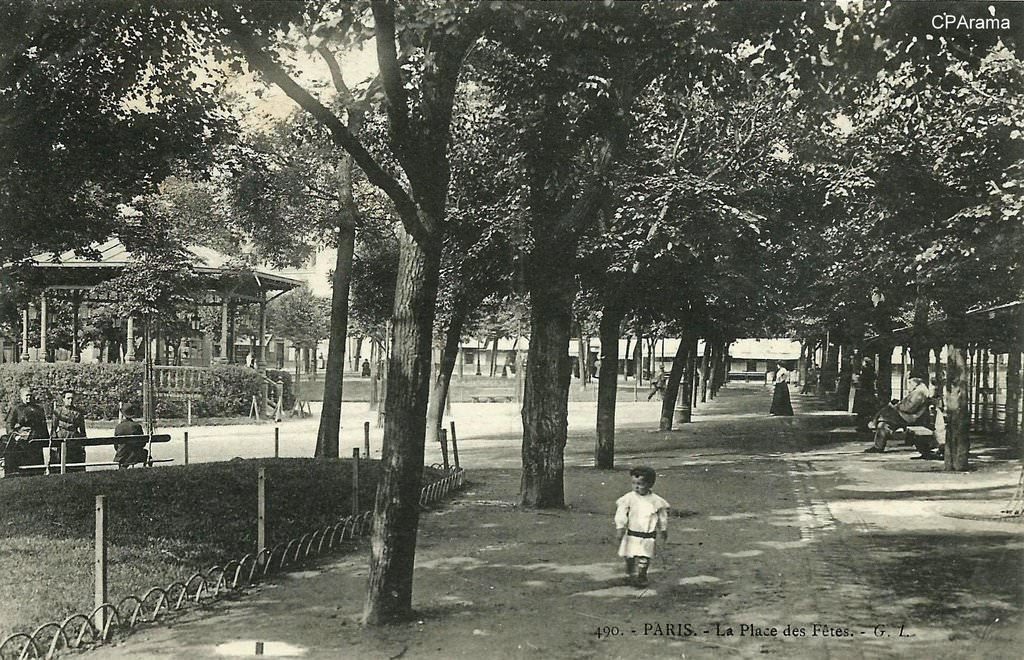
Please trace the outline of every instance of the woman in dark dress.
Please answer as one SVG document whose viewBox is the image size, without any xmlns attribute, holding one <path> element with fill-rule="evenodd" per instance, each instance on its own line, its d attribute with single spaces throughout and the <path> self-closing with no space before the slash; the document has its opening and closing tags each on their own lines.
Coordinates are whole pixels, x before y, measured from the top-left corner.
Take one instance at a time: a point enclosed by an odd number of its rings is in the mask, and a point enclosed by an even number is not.
<svg viewBox="0 0 1024 660">
<path fill-rule="evenodd" d="M 865 358 L 862 364 L 861 369 L 856 381 L 856 388 L 854 396 L 853 411 L 857 417 L 857 431 L 869 431 L 868 425 L 873 416 L 878 412 L 880 405 L 875 392 L 875 386 L 876 374 L 873 362 L 870 358 Z"/>
<path fill-rule="evenodd" d="M 780 362 L 776 373 L 774 389 L 772 402 L 770 410 L 770 415 L 783 416 L 793 416 L 794 414 L 790 399 L 789 386 L 789 373 Z"/>
</svg>

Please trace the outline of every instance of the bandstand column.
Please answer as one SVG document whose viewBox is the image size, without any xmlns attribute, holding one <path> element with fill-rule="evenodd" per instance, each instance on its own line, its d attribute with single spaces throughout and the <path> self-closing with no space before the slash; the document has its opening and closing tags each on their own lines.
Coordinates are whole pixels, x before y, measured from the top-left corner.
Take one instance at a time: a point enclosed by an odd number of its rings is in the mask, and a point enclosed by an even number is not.
<svg viewBox="0 0 1024 660">
<path fill-rule="evenodd" d="M 48 316 L 46 289 L 44 289 L 41 295 L 40 318 L 40 331 L 39 352 L 38 361 L 47 362 L 47 314 Z"/>
<path fill-rule="evenodd" d="M 226 298 L 222 300 L 222 318 L 221 327 L 220 350 L 219 363 L 228 363 L 228 302 Z"/>
<path fill-rule="evenodd" d="M 22 345 L 22 352 L 20 357 L 21 361 L 28 361 L 30 357 L 28 341 L 29 325 L 29 307 L 27 304 L 23 311 L 23 322 Z"/>
<path fill-rule="evenodd" d="M 80 353 L 81 349 L 78 333 L 80 320 L 79 313 L 81 300 L 77 291 L 72 295 L 73 313 L 72 342 L 72 354 L 71 358 L 73 362 L 81 362 L 81 357 Z"/>
<path fill-rule="evenodd" d="M 127 320 L 125 359 L 126 362 L 132 362 L 136 361 L 135 350 L 135 339 L 134 320 L 130 315 Z"/>
<path fill-rule="evenodd" d="M 266 348 L 264 343 L 266 332 L 266 320 L 267 304 L 265 298 L 259 302 L 259 334 L 257 338 L 257 344 L 256 365 L 258 369 L 264 369 L 266 365 Z"/>
</svg>

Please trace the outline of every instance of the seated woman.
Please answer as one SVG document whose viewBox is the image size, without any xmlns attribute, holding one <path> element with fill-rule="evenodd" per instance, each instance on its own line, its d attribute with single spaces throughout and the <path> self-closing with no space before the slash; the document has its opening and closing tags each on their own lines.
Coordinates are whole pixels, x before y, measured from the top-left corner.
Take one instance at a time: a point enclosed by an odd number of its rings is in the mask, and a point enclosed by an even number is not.
<svg viewBox="0 0 1024 660">
<path fill-rule="evenodd" d="M 875 429 L 873 446 L 865 450 L 866 453 L 879 453 L 884 452 L 888 441 L 896 431 L 925 420 L 932 402 L 932 393 L 930 388 L 924 380 L 919 378 L 910 378 L 911 390 L 902 400 L 895 404 L 888 404 L 878 411 L 874 420 Z"/>
</svg>

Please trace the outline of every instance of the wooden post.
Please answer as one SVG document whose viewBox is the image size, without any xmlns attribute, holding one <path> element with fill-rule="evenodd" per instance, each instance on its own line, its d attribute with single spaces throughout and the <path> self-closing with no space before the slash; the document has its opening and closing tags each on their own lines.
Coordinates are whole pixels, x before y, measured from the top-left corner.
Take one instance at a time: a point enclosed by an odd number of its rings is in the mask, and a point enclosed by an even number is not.
<svg viewBox="0 0 1024 660">
<path fill-rule="evenodd" d="M 359 513 L 359 448 L 353 448 L 352 487 L 352 514 L 355 515 Z"/>
<path fill-rule="evenodd" d="M 95 524 L 94 607 L 98 608 L 107 602 L 107 555 L 106 540 L 107 522 L 104 495 L 96 495 L 95 500 Z M 105 625 L 105 613 L 102 609 L 96 612 L 94 623 L 102 638 Z"/>
<path fill-rule="evenodd" d="M 192 419 L 192 401 L 191 397 L 188 397 L 187 400 L 186 413 L 187 411 L 186 421 L 186 425 L 190 427 Z"/>
<path fill-rule="evenodd" d="M 363 426 L 364 434 L 364 453 L 367 459 L 370 457 L 370 421 L 365 421 Z"/>
<path fill-rule="evenodd" d="M 274 433 L 274 458 L 279 458 L 279 432 L 280 430 L 278 426 L 275 426 Z"/>
<path fill-rule="evenodd" d="M 78 291 L 74 291 L 72 295 L 73 314 L 72 335 L 72 354 L 71 358 L 73 362 L 77 363 L 81 362 L 81 348 L 78 334 L 80 322 L 80 295 Z"/>
<path fill-rule="evenodd" d="M 450 423 L 452 452 L 455 469 L 460 469 L 460 463 L 457 445 L 456 430 L 455 421 L 452 419 Z"/>
<path fill-rule="evenodd" d="M 257 535 L 257 554 L 263 551 L 266 547 L 266 472 L 265 468 L 261 467 L 258 472 L 258 501 L 257 522 L 258 526 Z"/>
<path fill-rule="evenodd" d="M 450 469 L 448 454 L 448 447 L 447 430 L 443 429 L 440 429 L 440 434 L 439 439 L 441 447 L 443 463 L 443 466 L 446 471 Z"/>
<path fill-rule="evenodd" d="M 63 475 L 67 473 L 67 439 L 62 439 L 60 447 L 61 465 L 61 469 L 60 473 Z"/>
<path fill-rule="evenodd" d="M 184 435 L 184 464 L 187 465 L 189 464 L 189 432 L 185 430 Z"/>
</svg>

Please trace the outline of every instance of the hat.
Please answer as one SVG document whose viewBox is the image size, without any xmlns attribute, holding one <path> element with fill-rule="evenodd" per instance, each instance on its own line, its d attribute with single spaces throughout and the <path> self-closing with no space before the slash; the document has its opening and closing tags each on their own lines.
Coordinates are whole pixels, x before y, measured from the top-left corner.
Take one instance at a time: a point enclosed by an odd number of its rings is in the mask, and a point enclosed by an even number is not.
<svg viewBox="0 0 1024 660">
<path fill-rule="evenodd" d="M 122 402 L 119 407 L 119 410 L 121 414 L 127 417 L 132 417 L 135 413 L 135 406 L 127 402 Z"/>
</svg>

